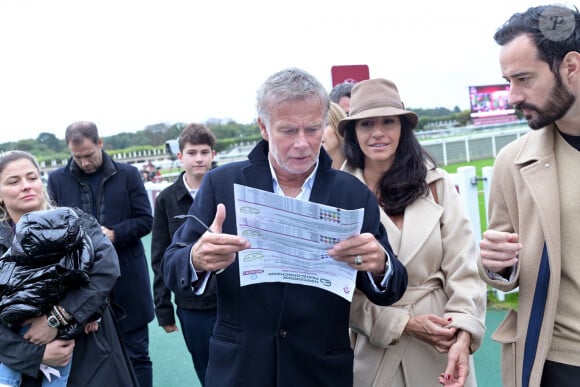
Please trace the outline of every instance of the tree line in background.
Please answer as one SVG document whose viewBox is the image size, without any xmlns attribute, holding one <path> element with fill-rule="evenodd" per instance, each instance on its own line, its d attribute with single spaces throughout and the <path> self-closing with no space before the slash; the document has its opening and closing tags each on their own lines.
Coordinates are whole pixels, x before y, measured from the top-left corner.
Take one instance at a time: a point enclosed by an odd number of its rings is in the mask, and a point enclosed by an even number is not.
<svg viewBox="0 0 580 387">
<path fill-rule="evenodd" d="M 137 152 L 146 150 L 159 149 L 164 151 L 166 141 L 177 138 L 187 123 L 176 123 L 171 125 L 163 123 L 148 126 L 142 130 L 131 133 L 123 132 L 110 136 L 103 136 L 104 147 L 109 154 Z M 16 149 L 30 152 L 40 161 L 67 160 L 70 156 L 64 140 L 57 138 L 53 133 L 41 132 L 36 139 L 27 139 L 14 142 L 8 142 L 0 144 L 0 152 Z M 261 136 L 256 122 L 249 124 L 241 124 L 231 120 L 227 121 L 216 119 L 204 123 L 213 130 L 217 138 L 216 151 L 221 152 L 241 142 L 253 142 L 259 140 Z M 420 118 L 417 130 L 424 130 L 436 128 L 439 122 L 446 125 L 463 126 L 469 124 L 470 111 L 462 111 L 456 106 L 453 111 L 442 107 L 430 109 L 410 109 L 418 114 Z"/>
</svg>

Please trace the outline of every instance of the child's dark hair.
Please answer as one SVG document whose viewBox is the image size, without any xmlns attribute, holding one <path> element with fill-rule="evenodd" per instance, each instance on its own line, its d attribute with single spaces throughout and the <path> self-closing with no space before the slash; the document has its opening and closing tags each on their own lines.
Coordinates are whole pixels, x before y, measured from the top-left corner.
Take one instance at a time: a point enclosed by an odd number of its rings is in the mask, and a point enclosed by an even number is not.
<svg viewBox="0 0 580 387">
<path fill-rule="evenodd" d="M 183 129 L 178 139 L 179 146 L 179 150 L 182 152 L 186 145 L 186 144 L 203 145 L 209 145 L 212 150 L 215 148 L 216 138 L 211 129 L 205 125 L 201 124 L 194 123 L 190 123 Z"/>
</svg>

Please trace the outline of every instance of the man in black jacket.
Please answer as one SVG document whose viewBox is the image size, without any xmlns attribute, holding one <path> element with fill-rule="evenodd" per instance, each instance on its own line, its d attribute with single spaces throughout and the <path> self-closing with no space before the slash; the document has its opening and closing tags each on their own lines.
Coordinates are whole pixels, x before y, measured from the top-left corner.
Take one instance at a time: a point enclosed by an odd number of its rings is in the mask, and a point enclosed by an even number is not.
<svg viewBox="0 0 580 387">
<path fill-rule="evenodd" d="M 330 246 L 321 260 L 321 269 L 312 271 L 314 275 L 325 277 L 326 267 L 339 265 L 349 273 L 356 275 L 356 287 L 374 303 L 385 306 L 398 301 L 407 287 L 407 271 L 392 252 L 385 229 L 380 222 L 379 206 L 374 195 L 366 186 L 353 176 L 331 168 L 331 159 L 321 146 L 330 100 L 322 84 L 311 75 L 299 69 L 290 68 L 271 75 L 257 92 L 258 124 L 263 138 L 248 155 L 248 160 L 226 164 L 207 173 L 188 215 L 197 216 L 203 223 L 190 218 L 178 229 L 164 256 L 161 269 L 165 283 L 173 290 L 203 292 L 207 278 L 215 277 L 217 281 L 218 302 L 217 315 L 210 346 L 210 359 L 206 373 L 206 386 L 271 387 L 318 386 L 353 387 L 353 355 L 348 334 L 350 303 L 347 298 L 305 282 L 299 283 L 275 279 L 243 286 L 240 277 L 251 278 L 255 271 L 241 272 L 237 253 L 250 248 L 250 240 L 238 235 L 234 183 L 278 195 L 333 207 L 337 211 L 363 209 L 364 217 L 360 233 Z M 292 265 L 276 264 L 278 253 L 272 250 L 265 253 L 272 266 L 281 270 L 290 267 L 286 272 L 292 279 L 294 271 Z M 283 242 L 277 242 L 280 249 L 294 250 Z M 342 290 L 352 295 L 353 287 L 346 285 Z M 332 282 L 323 277 L 325 285 Z M 304 219 L 304 227 L 310 223 Z"/>
<path fill-rule="evenodd" d="M 162 191 L 158 196 L 155 203 L 151 247 L 151 263 L 154 274 L 153 287 L 154 291 L 155 311 L 159 325 L 168 333 L 177 331 L 173 305 L 171 301 L 171 290 L 164 284 L 160 270 L 161 262 L 166 249 L 170 244 L 175 232 L 186 218 L 175 218 L 175 216 L 187 214 L 194 200 L 203 178 L 210 169 L 215 155 L 215 136 L 207 126 L 198 124 L 190 124 L 183 129 L 178 139 L 179 149 L 177 156 L 182 165 L 183 171 L 173 184 Z M 212 277 L 204 294 L 196 296 L 193 291 L 175 292 L 175 301 L 182 331 L 187 347 L 191 354 L 198 378 L 203 386 L 209 355 L 209 341 L 216 316 L 216 294 L 215 277 Z"/>
<path fill-rule="evenodd" d="M 67 165 L 50 174 L 47 184 L 49 193 L 58 206 L 78 207 L 97 218 L 102 227 L 102 231 L 112 242 L 118 255 L 121 272 L 121 277 L 112 291 L 112 301 L 120 307 L 115 310 L 123 334 L 123 338 L 141 387 L 152 387 L 152 363 L 149 356 L 149 342 L 148 323 L 154 319 L 152 294 L 147 260 L 141 238 L 151 232 L 152 222 L 152 214 L 150 202 L 138 169 L 132 165 L 114 162 L 103 150 L 103 142 L 94 123 L 81 121 L 72 123 L 65 132 L 65 140 L 72 156 Z"/>
</svg>

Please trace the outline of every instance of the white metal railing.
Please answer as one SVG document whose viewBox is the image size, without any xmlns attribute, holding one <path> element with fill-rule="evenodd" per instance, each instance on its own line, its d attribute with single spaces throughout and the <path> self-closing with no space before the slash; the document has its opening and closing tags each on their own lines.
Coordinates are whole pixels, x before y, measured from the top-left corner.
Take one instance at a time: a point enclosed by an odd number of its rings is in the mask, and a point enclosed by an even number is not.
<svg viewBox="0 0 580 387">
<path fill-rule="evenodd" d="M 525 134 L 531 129 L 526 125 L 519 124 L 492 131 L 473 131 L 467 134 L 459 134 L 455 136 L 440 137 L 420 140 L 421 145 L 442 165 L 446 165 L 490 158 L 495 158 L 500 149 L 504 146 Z"/>
</svg>

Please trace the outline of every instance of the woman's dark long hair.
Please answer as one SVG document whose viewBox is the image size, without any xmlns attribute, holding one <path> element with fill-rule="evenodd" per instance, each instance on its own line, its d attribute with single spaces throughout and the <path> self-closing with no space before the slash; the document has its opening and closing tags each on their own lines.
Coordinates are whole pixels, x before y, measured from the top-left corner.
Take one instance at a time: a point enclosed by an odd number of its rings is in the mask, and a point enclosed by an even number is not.
<svg viewBox="0 0 580 387">
<path fill-rule="evenodd" d="M 427 168 L 436 168 L 436 161 L 430 154 L 423 149 L 415 136 L 406 116 L 400 116 L 401 124 L 401 134 L 398 147 L 396 151 L 393 164 L 382 177 L 377 187 L 368 187 L 374 190 L 380 205 L 388 215 L 398 215 L 403 213 L 406 207 L 418 198 L 427 194 L 429 188 L 426 182 Z M 355 126 L 356 120 L 345 130 L 343 149 L 349 164 L 354 167 L 364 169 L 365 157 L 356 138 Z"/>
</svg>

